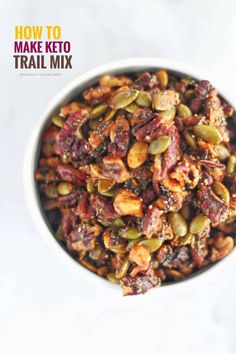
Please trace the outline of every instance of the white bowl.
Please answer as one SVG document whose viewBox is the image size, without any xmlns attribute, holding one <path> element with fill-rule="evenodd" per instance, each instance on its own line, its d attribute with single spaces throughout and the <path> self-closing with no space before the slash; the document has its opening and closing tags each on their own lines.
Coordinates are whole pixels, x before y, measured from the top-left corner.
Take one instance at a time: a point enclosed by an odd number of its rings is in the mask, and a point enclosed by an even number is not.
<svg viewBox="0 0 236 354">
<path fill-rule="evenodd" d="M 196 69 L 186 64 L 165 59 L 147 58 L 132 58 L 118 61 L 117 61 L 100 66 L 85 73 L 79 76 L 58 93 L 52 100 L 40 118 L 31 135 L 26 151 L 24 163 L 24 186 L 26 198 L 29 210 L 38 230 L 53 250 L 62 260 L 67 267 L 85 277 L 97 285 L 101 285 L 108 286 L 115 289 L 119 289 L 119 287 L 98 276 L 77 263 L 60 245 L 56 240 L 48 226 L 47 222 L 41 208 L 36 184 L 34 178 L 34 173 L 39 152 L 39 146 L 42 132 L 52 114 L 57 113 L 59 108 L 70 101 L 86 88 L 94 84 L 102 74 L 109 73 L 119 74 L 124 73 L 129 73 L 147 70 L 156 70 L 160 67 L 181 75 L 188 75 L 198 80 L 204 79 L 213 80 L 205 74 L 201 73 Z M 200 274 L 207 274 L 217 268 L 215 264 L 205 272 L 206 268 L 194 274 L 181 282 L 175 282 L 171 285 L 181 284 L 182 285 L 186 284 L 186 280 L 193 279 L 198 279 Z M 220 95 L 224 97 L 231 105 L 235 107 L 221 91 Z M 228 260 L 232 257 L 227 256 L 224 260 Z M 161 288 L 169 288 L 169 286 L 162 286 Z M 231 255 L 236 253 L 231 251 Z"/>
</svg>

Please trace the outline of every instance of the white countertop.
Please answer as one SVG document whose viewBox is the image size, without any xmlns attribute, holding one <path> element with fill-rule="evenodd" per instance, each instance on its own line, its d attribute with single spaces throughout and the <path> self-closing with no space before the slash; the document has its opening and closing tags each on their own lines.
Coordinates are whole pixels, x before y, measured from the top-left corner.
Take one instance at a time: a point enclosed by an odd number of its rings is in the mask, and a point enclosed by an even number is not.
<svg viewBox="0 0 236 354">
<path fill-rule="evenodd" d="M 235 76 L 236 72 L 235 1 L 207 0 L 192 1 L 182 0 L 128 0 L 124 1 L 90 0 L 59 1 L 1 0 L 2 16 L 0 27 L 1 39 L 1 98 L 0 136 L 1 152 L 1 187 L 0 210 L 1 220 L 0 245 L 0 352 L 4 354 L 72 353 L 113 352 L 184 354 L 234 354 L 236 350 L 235 324 L 236 320 L 236 253 L 232 256 L 215 271 L 183 286 L 177 286 L 150 291 L 146 296 L 123 298 L 119 291 L 97 286 L 68 271 L 40 236 L 30 217 L 25 204 L 22 179 L 22 167 L 25 147 L 31 131 L 43 109 L 57 92 L 74 77 L 90 68 L 109 61 L 134 56 L 165 57 L 185 61 L 206 71 L 213 82 L 235 100 L 236 84 Z M 13 69 L 12 53 L 14 25 L 60 24 L 64 38 L 71 41 L 74 68 L 58 77 L 23 77 Z"/>
</svg>

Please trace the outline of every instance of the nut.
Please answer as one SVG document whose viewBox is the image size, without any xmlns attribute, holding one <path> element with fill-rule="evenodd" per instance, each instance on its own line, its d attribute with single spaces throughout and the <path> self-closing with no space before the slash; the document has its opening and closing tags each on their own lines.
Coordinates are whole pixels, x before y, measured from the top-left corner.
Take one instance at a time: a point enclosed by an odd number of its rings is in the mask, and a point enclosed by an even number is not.
<svg viewBox="0 0 236 354">
<path fill-rule="evenodd" d="M 141 217 L 143 216 L 142 207 L 142 202 L 141 198 L 137 196 L 129 190 L 122 189 L 120 190 L 119 190 L 115 198 L 113 203 L 115 211 L 120 215 L 131 215 L 137 217 Z"/>
</svg>

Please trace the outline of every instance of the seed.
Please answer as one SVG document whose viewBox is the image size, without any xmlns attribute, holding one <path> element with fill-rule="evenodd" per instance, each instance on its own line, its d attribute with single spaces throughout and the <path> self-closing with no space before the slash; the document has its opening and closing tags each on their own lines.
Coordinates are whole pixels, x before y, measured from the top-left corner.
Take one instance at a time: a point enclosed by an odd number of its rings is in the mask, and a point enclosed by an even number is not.
<svg viewBox="0 0 236 354">
<path fill-rule="evenodd" d="M 130 264 L 128 255 L 123 262 L 120 268 L 116 273 L 116 278 L 121 279 L 127 272 Z"/>
<path fill-rule="evenodd" d="M 101 104 L 97 106 L 91 111 L 91 112 L 89 116 L 89 119 L 96 119 L 98 118 L 106 112 L 108 108 L 107 104 Z"/>
<path fill-rule="evenodd" d="M 208 217 L 202 214 L 198 214 L 200 215 L 195 216 L 192 220 L 189 227 L 189 230 L 191 234 L 201 234 L 206 228 L 210 223 L 210 221 Z"/>
<path fill-rule="evenodd" d="M 99 178 L 103 179 L 107 179 L 103 174 L 103 172 L 101 166 L 102 165 L 96 164 L 90 164 L 90 167 L 92 174 Z"/>
<path fill-rule="evenodd" d="M 194 134 L 199 138 L 207 142 L 215 145 L 219 144 L 222 140 L 222 138 L 218 130 L 214 127 L 207 125 L 197 125 L 192 129 L 194 130 Z"/>
<path fill-rule="evenodd" d="M 232 175 L 235 171 L 236 165 L 236 156 L 232 155 L 231 155 L 228 160 L 226 170 L 228 175 Z"/>
<path fill-rule="evenodd" d="M 172 90 L 164 90 L 166 91 L 161 91 L 155 94 L 153 98 L 153 109 L 156 110 L 165 111 L 170 109 L 171 107 L 176 105 L 179 104 L 179 94 L 176 92 Z"/>
<path fill-rule="evenodd" d="M 155 140 L 150 144 L 148 152 L 152 155 L 154 155 L 162 153 L 165 151 L 166 151 L 170 144 L 171 140 L 172 139 L 168 136 L 162 135 L 164 136 L 161 136 Z"/>
<path fill-rule="evenodd" d="M 140 238 L 129 241 L 128 245 L 127 246 L 128 251 L 129 250 L 134 246 L 140 243 L 140 241 L 141 241 L 145 238 L 141 237 Z"/>
<path fill-rule="evenodd" d="M 112 273 L 107 273 L 106 276 L 109 281 L 113 283 L 118 284 L 120 283 L 119 279 L 116 278 L 115 273 L 110 272 Z"/>
<path fill-rule="evenodd" d="M 174 106 L 173 106 L 168 110 L 167 110 L 157 113 L 165 120 L 172 120 L 174 119 L 176 114 L 176 110 Z"/>
<path fill-rule="evenodd" d="M 168 75 L 166 71 L 164 70 L 159 70 L 156 74 L 156 76 L 160 84 L 160 86 L 162 90 L 166 89 L 166 88 L 168 84 Z"/>
<path fill-rule="evenodd" d="M 87 261 L 83 259 L 81 261 L 80 259 L 80 264 L 87 268 L 89 270 L 95 273 L 97 273 L 97 268 Z"/>
<path fill-rule="evenodd" d="M 165 273 L 170 277 L 176 280 L 180 280 L 183 279 L 184 275 L 183 277 L 183 274 L 176 270 L 172 269 L 165 269 Z"/>
<path fill-rule="evenodd" d="M 88 192 L 90 193 L 94 193 L 95 192 L 95 188 L 94 183 L 90 178 L 88 181 L 87 179 L 86 187 Z"/>
<path fill-rule="evenodd" d="M 132 113 L 136 112 L 139 108 L 135 102 L 133 102 L 126 107 L 125 108 L 126 111 L 130 113 Z"/>
<path fill-rule="evenodd" d="M 214 148 L 214 150 L 218 159 L 221 161 L 223 161 L 227 159 L 230 155 L 229 150 L 223 145 L 216 145 Z"/>
<path fill-rule="evenodd" d="M 138 90 L 131 89 L 129 90 L 121 91 L 119 92 L 112 98 L 110 106 L 114 109 L 119 109 L 124 108 L 134 101 L 137 97 L 139 92 Z"/>
<path fill-rule="evenodd" d="M 198 148 L 197 144 L 193 136 L 187 131 L 185 131 L 184 134 L 185 139 L 188 145 L 195 150 L 199 149 Z"/>
<path fill-rule="evenodd" d="M 57 115 L 56 115 L 52 117 L 51 120 L 53 124 L 61 128 L 62 128 L 65 122 L 65 121 L 61 116 Z"/>
<path fill-rule="evenodd" d="M 194 237 L 195 236 L 190 233 L 188 233 L 184 236 L 179 238 L 179 241 L 180 245 L 184 245 L 191 244 L 192 240 Z"/>
<path fill-rule="evenodd" d="M 230 195 L 228 190 L 221 182 L 217 181 L 215 181 L 212 186 L 214 191 L 216 195 L 226 203 L 228 204 L 230 200 Z"/>
<path fill-rule="evenodd" d="M 111 190 L 111 188 L 115 185 L 115 181 L 112 179 L 99 179 L 98 182 L 98 192 L 102 194 L 103 193 Z"/>
<path fill-rule="evenodd" d="M 192 89 L 188 90 L 185 92 L 185 97 L 187 101 L 189 101 L 194 98 L 194 90 L 190 90 Z"/>
<path fill-rule="evenodd" d="M 57 188 L 54 184 L 47 184 L 44 189 L 44 194 L 49 198 L 54 198 L 58 197 L 58 193 Z"/>
<path fill-rule="evenodd" d="M 63 241 L 64 237 L 61 225 L 57 228 L 55 235 L 55 238 L 59 241 Z"/>
<path fill-rule="evenodd" d="M 123 218 L 118 218 L 114 220 L 112 224 L 112 226 L 116 228 L 120 228 L 126 226 L 126 225 L 122 219 Z"/>
<path fill-rule="evenodd" d="M 140 237 L 141 234 L 140 233 L 137 228 L 133 227 L 131 227 L 125 230 L 124 231 L 121 235 L 122 237 L 127 239 L 130 240 L 136 239 Z"/>
<path fill-rule="evenodd" d="M 94 260 L 98 260 L 100 256 L 102 251 L 100 246 L 98 246 L 92 250 L 90 250 L 89 255 L 90 258 Z"/>
<path fill-rule="evenodd" d="M 73 185 L 71 183 L 65 182 L 60 182 L 57 187 L 57 190 L 60 195 L 66 195 L 72 192 L 73 188 Z"/>
<path fill-rule="evenodd" d="M 151 253 L 156 251 L 156 250 L 160 248 L 163 242 L 163 240 L 159 238 L 152 238 L 148 240 L 143 240 L 138 244 L 141 245 L 142 245 L 146 247 Z"/>
<path fill-rule="evenodd" d="M 187 234 L 188 228 L 187 224 L 185 220 L 181 214 L 176 212 L 171 212 L 173 213 L 169 213 L 168 218 L 168 222 L 170 223 L 172 230 L 177 237 L 181 237 Z"/>
<path fill-rule="evenodd" d="M 136 142 L 135 142 L 128 152 L 127 161 L 129 167 L 132 168 L 136 168 L 142 165 L 146 160 L 148 156 L 148 144 L 144 142 L 138 142 L 140 141 Z"/>
<path fill-rule="evenodd" d="M 192 113 L 188 106 L 184 105 L 185 104 L 180 104 L 177 108 L 178 116 L 181 118 L 186 118 L 192 116 Z"/>
<path fill-rule="evenodd" d="M 102 120 L 100 118 L 98 119 L 93 119 L 89 120 L 88 124 L 90 129 L 94 130 L 98 128 L 98 127 L 101 123 Z"/>
<path fill-rule="evenodd" d="M 100 194 L 108 197 L 112 197 L 113 198 L 116 194 L 116 190 L 114 189 L 112 189 L 107 191 L 101 192 L 100 193 Z"/>
<path fill-rule="evenodd" d="M 135 102 L 136 102 L 138 106 L 143 107 L 148 107 L 150 104 L 152 99 L 150 94 L 148 92 L 144 91 L 140 91 L 137 98 L 136 98 Z"/>
<path fill-rule="evenodd" d="M 124 247 L 112 247 L 114 248 L 109 248 L 109 250 L 115 253 L 122 254 L 127 253 L 127 249 Z"/>
</svg>

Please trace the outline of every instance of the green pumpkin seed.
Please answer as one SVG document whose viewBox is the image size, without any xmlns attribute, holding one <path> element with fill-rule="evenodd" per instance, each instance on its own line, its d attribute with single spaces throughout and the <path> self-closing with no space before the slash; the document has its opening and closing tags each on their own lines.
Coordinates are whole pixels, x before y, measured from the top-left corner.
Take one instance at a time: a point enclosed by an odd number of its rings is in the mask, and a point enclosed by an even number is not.
<svg viewBox="0 0 236 354">
<path fill-rule="evenodd" d="M 101 192 L 100 193 L 100 194 L 108 197 L 114 197 L 116 194 L 116 190 L 114 189 L 112 189 L 107 191 Z"/>
<path fill-rule="evenodd" d="M 57 188 L 54 184 L 47 184 L 44 189 L 44 193 L 47 197 L 51 199 L 51 198 L 55 198 L 58 197 L 58 193 Z"/>
<path fill-rule="evenodd" d="M 162 90 L 166 89 L 166 88 L 168 85 L 168 75 L 166 71 L 164 70 L 159 70 L 156 74 L 156 76 L 159 82 L 160 86 Z"/>
<path fill-rule="evenodd" d="M 152 98 L 150 94 L 148 92 L 144 91 L 140 91 L 137 98 L 136 98 L 135 102 L 136 102 L 138 106 L 143 107 L 148 107 L 150 105 Z"/>
<path fill-rule="evenodd" d="M 152 105 L 154 110 L 163 111 L 169 110 L 171 107 L 176 105 L 179 104 L 179 95 L 176 91 L 170 90 L 164 90 L 166 91 L 161 91 L 155 94 L 153 98 L 153 102 Z"/>
<path fill-rule="evenodd" d="M 179 117 L 182 118 L 186 118 L 192 116 L 192 113 L 188 106 L 184 105 L 185 104 L 180 104 L 177 108 L 177 112 Z"/>
<path fill-rule="evenodd" d="M 173 106 L 168 110 L 167 110 L 157 113 L 165 120 L 174 120 L 176 114 L 176 110 L 174 106 Z"/>
<path fill-rule="evenodd" d="M 200 215 L 195 216 L 192 220 L 189 227 L 189 230 L 191 234 L 201 234 L 210 223 L 210 221 L 208 217 L 202 214 L 198 214 Z"/>
<path fill-rule="evenodd" d="M 163 242 L 163 240 L 159 238 L 152 238 L 147 240 L 147 239 L 140 242 L 139 245 L 142 245 L 146 247 L 151 253 L 156 251 L 156 250 L 160 248 Z"/>
<path fill-rule="evenodd" d="M 127 249 L 124 247 L 112 247 L 114 248 L 109 248 L 109 250 L 117 254 L 122 254 L 127 253 Z"/>
<path fill-rule="evenodd" d="M 171 140 L 172 139 L 168 136 L 163 136 L 165 135 L 161 136 L 155 140 L 150 144 L 148 152 L 152 155 L 154 155 L 162 153 L 165 151 L 166 151 L 170 144 Z"/>
<path fill-rule="evenodd" d="M 103 193 L 111 190 L 111 188 L 115 185 L 115 181 L 112 179 L 100 179 L 98 182 L 98 192 L 102 194 Z"/>
<path fill-rule="evenodd" d="M 62 128 L 65 123 L 65 121 L 61 116 L 57 115 L 53 116 L 51 119 L 52 123 L 58 127 Z"/>
<path fill-rule="evenodd" d="M 214 191 L 216 195 L 226 203 L 228 204 L 230 200 L 230 195 L 228 190 L 221 182 L 217 181 L 215 181 L 212 186 Z"/>
<path fill-rule="evenodd" d="M 89 120 L 88 124 L 90 129 L 94 130 L 97 129 L 101 122 L 101 121 L 100 117 L 99 119 L 93 119 Z"/>
<path fill-rule="evenodd" d="M 176 270 L 172 269 L 165 269 L 165 273 L 170 277 L 176 280 L 180 280 L 184 278 L 183 274 Z"/>
<path fill-rule="evenodd" d="M 184 236 L 179 238 L 179 244 L 183 246 L 186 245 L 191 244 L 193 238 L 195 238 L 195 236 L 190 233 L 188 233 Z"/>
<path fill-rule="evenodd" d="M 129 241 L 128 245 L 127 246 L 128 251 L 129 250 L 133 247 L 141 242 L 141 241 L 145 238 L 141 237 L 140 238 Z"/>
<path fill-rule="evenodd" d="M 131 90 L 122 91 L 118 92 L 115 96 L 114 95 L 111 101 L 111 106 L 112 108 L 117 110 L 118 109 L 124 108 L 126 107 L 134 101 L 137 97 L 139 93 L 139 91 L 138 90 L 130 89 Z"/>
<path fill-rule="evenodd" d="M 94 249 L 89 251 L 89 257 L 94 260 L 98 260 L 101 254 L 102 250 L 100 246 L 98 246 Z"/>
<path fill-rule="evenodd" d="M 131 240 L 139 238 L 141 234 L 138 230 L 138 229 L 134 227 L 130 227 L 130 228 L 123 230 L 125 231 L 121 233 L 121 236 L 126 239 Z"/>
<path fill-rule="evenodd" d="M 230 153 L 228 149 L 223 145 L 216 145 L 214 148 L 214 150 L 218 159 L 221 161 L 223 161 L 227 159 L 230 155 Z"/>
<path fill-rule="evenodd" d="M 135 102 L 133 102 L 126 107 L 125 108 L 126 111 L 130 113 L 134 113 L 139 109 L 140 109 Z"/>
<path fill-rule="evenodd" d="M 118 218 L 114 220 L 112 224 L 112 226 L 116 228 L 120 228 L 126 226 L 126 225 L 122 219 L 123 218 Z"/>
<path fill-rule="evenodd" d="M 192 129 L 194 130 L 194 134 L 199 138 L 207 142 L 215 145 L 219 144 L 222 140 L 222 138 L 219 131 L 214 127 L 207 125 L 197 125 Z"/>
<path fill-rule="evenodd" d="M 119 270 L 117 271 L 116 272 L 116 278 L 118 279 L 122 279 L 120 278 L 124 277 L 128 270 L 130 264 L 128 255 L 123 262 Z"/>
<path fill-rule="evenodd" d="M 188 230 L 188 228 L 187 224 L 185 220 L 181 214 L 177 212 L 170 212 L 168 216 L 168 222 L 170 223 L 173 233 L 174 231 L 175 236 L 180 237 L 185 236 Z"/>
<path fill-rule="evenodd" d="M 107 273 L 106 276 L 109 281 L 115 284 L 119 284 L 120 283 L 119 279 L 116 278 L 115 273 L 110 272 L 112 273 Z"/>
<path fill-rule="evenodd" d="M 230 175 L 234 174 L 236 167 L 236 156 L 232 155 L 231 155 L 228 160 L 226 170 L 228 175 Z"/>
<path fill-rule="evenodd" d="M 194 90 L 190 89 L 186 91 L 184 95 L 187 101 L 189 101 L 194 98 Z"/>
<path fill-rule="evenodd" d="M 94 183 L 90 178 L 88 181 L 87 179 L 86 187 L 88 192 L 90 193 L 94 193 L 95 191 L 95 187 Z"/>
<path fill-rule="evenodd" d="M 71 183 L 67 182 L 60 182 L 57 187 L 57 190 L 60 195 L 67 195 L 71 193 L 73 189 L 73 185 Z"/>
<path fill-rule="evenodd" d="M 96 119 L 98 118 L 106 112 L 108 108 L 107 104 L 100 104 L 94 108 L 91 112 L 89 116 L 89 119 Z"/>
<path fill-rule="evenodd" d="M 195 150 L 199 149 L 198 148 L 197 144 L 193 136 L 187 131 L 185 131 L 184 134 L 185 139 L 188 145 Z"/>
</svg>

